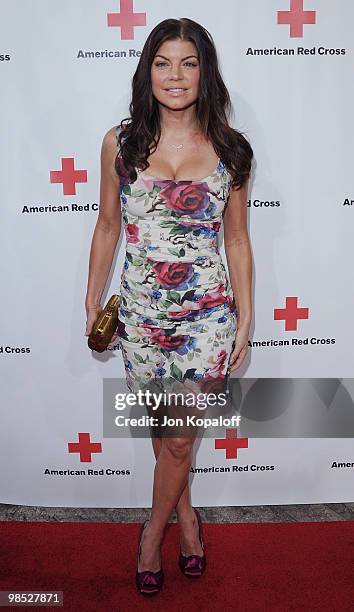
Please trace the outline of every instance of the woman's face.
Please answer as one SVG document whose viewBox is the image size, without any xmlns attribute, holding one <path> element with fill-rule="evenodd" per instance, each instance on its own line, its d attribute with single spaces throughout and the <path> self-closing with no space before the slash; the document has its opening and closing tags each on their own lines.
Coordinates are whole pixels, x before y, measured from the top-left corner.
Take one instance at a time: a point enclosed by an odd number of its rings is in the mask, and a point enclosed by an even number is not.
<svg viewBox="0 0 354 612">
<path fill-rule="evenodd" d="M 197 49 L 194 44 L 189 41 L 183 41 L 179 39 L 164 42 L 159 48 L 152 63 L 151 72 L 152 93 L 158 102 L 174 110 L 182 109 L 196 102 L 198 95 L 200 73 L 200 69 Z"/>
</svg>

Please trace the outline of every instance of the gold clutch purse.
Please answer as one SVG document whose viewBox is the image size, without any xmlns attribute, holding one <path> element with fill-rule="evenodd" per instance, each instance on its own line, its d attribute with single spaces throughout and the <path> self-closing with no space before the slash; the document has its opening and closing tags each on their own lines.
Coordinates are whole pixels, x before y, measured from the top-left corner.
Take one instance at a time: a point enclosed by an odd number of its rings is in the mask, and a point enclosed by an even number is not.
<svg viewBox="0 0 354 612">
<path fill-rule="evenodd" d="M 114 333 L 117 329 L 118 323 L 118 316 L 119 296 L 115 294 L 110 297 L 110 298 L 105 307 L 103 308 L 94 324 L 91 332 L 88 338 L 88 344 L 89 348 L 98 352 L 102 352 L 106 349 L 110 342 Z"/>
</svg>

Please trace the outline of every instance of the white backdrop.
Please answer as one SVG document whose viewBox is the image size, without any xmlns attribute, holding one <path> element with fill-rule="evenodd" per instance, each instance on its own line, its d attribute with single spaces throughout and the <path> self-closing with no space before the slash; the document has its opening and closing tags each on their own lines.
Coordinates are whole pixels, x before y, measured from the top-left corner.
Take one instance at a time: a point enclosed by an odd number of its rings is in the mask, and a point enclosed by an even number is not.
<svg viewBox="0 0 354 612">
<path fill-rule="evenodd" d="M 1 502 L 43 506 L 134 507 L 150 505 L 154 459 L 150 440 L 109 439 L 102 436 L 102 378 L 125 375 L 120 350 L 111 350 L 100 356 L 87 349 L 84 305 L 90 244 L 99 202 L 100 147 L 104 133 L 128 114 L 131 79 L 146 37 L 156 24 L 167 17 L 190 17 L 208 28 L 216 42 L 221 69 L 235 108 L 233 125 L 248 135 L 256 155 L 249 202 L 249 226 L 255 264 L 254 315 L 247 361 L 237 374 L 247 419 L 255 403 L 272 403 L 267 378 L 309 379 L 304 401 L 295 394 L 286 406 L 275 392 L 276 412 L 305 419 L 309 407 L 329 422 L 327 437 L 253 438 L 229 460 L 210 437 L 197 442 L 191 476 L 194 505 L 231 505 L 353 501 L 353 344 L 354 340 L 352 262 L 349 246 L 352 233 L 354 192 L 352 162 L 354 91 L 352 33 L 354 6 L 350 0 L 266 0 L 225 0 L 216 4 L 210 0 L 149 2 L 142 0 L 75 0 L 1 0 L 1 100 L 1 306 Z M 118 290 L 125 243 L 122 236 L 104 298 Z M 72 190 L 57 181 L 52 173 L 62 169 L 62 161 L 80 172 Z M 69 445 L 79 440 L 79 433 L 96 445 L 89 462 Z M 129 17 L 121 17 L 122 27 L 108 25 L 108 13 L 128 13 L 132 9 L 142 25 L 128 28 Z M 304 308 L 303 317 L 286 324 L 279 309 Z M 282 12 L 291 9 L 291 27 Z M 308 12 L 302 27 L 301 5 Z"/>
</svg>

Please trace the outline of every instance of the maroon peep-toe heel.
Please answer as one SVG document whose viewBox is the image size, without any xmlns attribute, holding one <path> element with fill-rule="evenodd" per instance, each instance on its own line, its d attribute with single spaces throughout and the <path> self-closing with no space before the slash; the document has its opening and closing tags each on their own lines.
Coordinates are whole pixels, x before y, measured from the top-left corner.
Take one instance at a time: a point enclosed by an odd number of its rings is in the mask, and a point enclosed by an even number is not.
<svg viewBox="0 0 354 612">
<path fill-rule="evenodd" d="M 199 533 L 199 538 L 202 549 L 204 554 L 201 556 L 196 555 L 184 556 L 180 549 L 179 560 L 179 565 L 180 569 L 184 575 L 193 578 L 197 578 L 203 575 L 206 568 L 206 556 L 204 548 L 203 536 L 202 531 L 202 522 L 198 509 L 193 508 L 196 515 L 198 521 Z"/>
<path fill-rule="evenodd" d="M 148 570 L 140 572 L 136 569 L 136 585 L 138 590 L 141 594 L 150 596 L 158 593 L 162 588 L 164 579 L 164 575 L 161 563 L 161 569 L 156 572 L 153 572 Z M 137 569 L 141 554 L 141 541 L 144 530 L 149 520 L 146 520 L 141 527 L 138 543 L 138 556 Z"/>
</svg>

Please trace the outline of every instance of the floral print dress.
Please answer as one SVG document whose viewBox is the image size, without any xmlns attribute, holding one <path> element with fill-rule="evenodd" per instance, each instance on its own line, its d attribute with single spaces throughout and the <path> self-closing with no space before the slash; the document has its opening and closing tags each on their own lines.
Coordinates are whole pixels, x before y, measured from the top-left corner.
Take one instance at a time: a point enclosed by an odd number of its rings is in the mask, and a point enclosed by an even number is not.
<svg viewBox="0 0 354 612">
<path fill-rule="evenodd" d="M 212 381 L 228 375 L 230 358 L 234 345 L 237 315 L 233 291 L 219 251 L 218 234 L 222 221 L 222 215 L 230 192 L 231 176 L 220 158 L 213 173 L 200 181 L 159 179 L 137 169 L 137 180 L 131 182 L 120 157 L 120 199 L 126 238 L 125 260 L 121 275 L 118 338 L 124 362 L 127 385 L 132 392 L 136 392 L 152 379 L 167 378 L 182 382 Z"/>
</svg>

